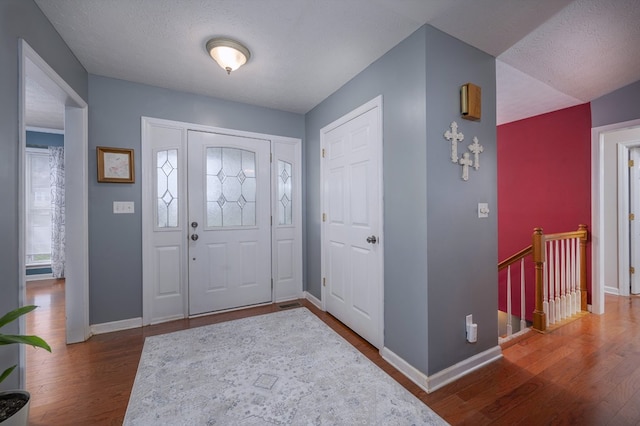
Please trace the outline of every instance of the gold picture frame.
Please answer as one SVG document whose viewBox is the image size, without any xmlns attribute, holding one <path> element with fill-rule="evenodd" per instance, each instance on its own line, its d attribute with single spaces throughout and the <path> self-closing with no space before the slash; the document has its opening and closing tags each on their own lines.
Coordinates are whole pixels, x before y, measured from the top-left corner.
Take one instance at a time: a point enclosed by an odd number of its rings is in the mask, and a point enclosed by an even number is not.
<svg viewBox="0 0 640 426">
<path fill-rule="evenodd" d="M 98 182 L 125 183 L 135 183 L 134 160 L 134 149 L 102 147 L 97 147 L 97 160 Z"/>
</svg>

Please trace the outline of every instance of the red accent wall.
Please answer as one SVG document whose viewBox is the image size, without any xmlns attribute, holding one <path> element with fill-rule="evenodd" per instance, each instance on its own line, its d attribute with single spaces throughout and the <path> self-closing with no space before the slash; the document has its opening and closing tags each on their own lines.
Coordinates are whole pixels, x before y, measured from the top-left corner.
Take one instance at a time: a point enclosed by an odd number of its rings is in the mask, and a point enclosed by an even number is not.
<svg viewBox="0 0 640 426">
<path fill-rule="evenodd" d="M 498 259 L 502 260 L 531 244 L 531 236 L 534 228 L 541 227 L 545 233 L 553 233 L 577 230 L 579 224 L 586 224 L 591 229 L 591 118 L 590 103 L 577 106 L 498 126 L 497 133 L 498 217 Z M 506 275 L 503 271 L 500 275 L 499 305 L 502 310 L 506 303 Z M 533 287 L 528 285 L 527 298 L 527 318 L 530 319 L 534 304 Z M 519 295 L 520 276 L 518 267 L 512 274 L 512 284 L 515 294 Z M 588 288 L 591 288 L 591 250 L 588 244 L 587 252 Z M 527 265 L 526 281 L 533 284 L 533 271 Z M 518 314 L 520 310 L 518 301 L 512 310 Z"/>
</svg>

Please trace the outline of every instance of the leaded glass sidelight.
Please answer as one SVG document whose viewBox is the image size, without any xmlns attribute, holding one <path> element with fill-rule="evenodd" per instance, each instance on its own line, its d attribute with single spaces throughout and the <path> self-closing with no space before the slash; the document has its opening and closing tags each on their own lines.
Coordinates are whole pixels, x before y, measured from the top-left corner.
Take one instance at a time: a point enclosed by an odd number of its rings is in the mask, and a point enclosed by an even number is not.
<svg viewBox="0 0 640 426">
<path fill-rule="evenodd" d="M 278 205 L 279 225 L 292 225 L 292 204 L 293 200 L 292 195 L 292 165 L 286 161 L 278 160 Z"/>
<path fill-rule="evenodd" d="M 160 228 L 173 228 L 178 227 L 178 154 L 177 149 L 158 151 L 156 161 L 157 197 L 157 226 Z"/>
<path fill-rule="evenodd" d="M 206 153 L 206 189 L 207 227 L 223 227 L 256 226 L 256 167 L 255 152 L 234 148 L 220 147 L 208 147 Z"/>
</svg>

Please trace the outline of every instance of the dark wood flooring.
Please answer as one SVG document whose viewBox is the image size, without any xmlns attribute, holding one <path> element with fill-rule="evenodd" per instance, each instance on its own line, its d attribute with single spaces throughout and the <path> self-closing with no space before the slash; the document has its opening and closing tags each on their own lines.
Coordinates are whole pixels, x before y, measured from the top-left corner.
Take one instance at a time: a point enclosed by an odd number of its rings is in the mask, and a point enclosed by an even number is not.
<svg viewBox="0 0 640 426">
<path fill-rule="evenodd" d="M 639 425 L 640 419 L 640 297 L 606 296 L 606 315 L 588 315 L 548 334 L 529 333 L 529 337 L 503 348 L 503 358 L 460 379 L 430 394 L 424 392 L 381 358 L 377 350 L 330 315 L 322 312 L 306 300 L 299 301 L 452 425 L 551 425 Z M 30 425 L 120 425 L 123 420 L 145 337 L 279 310 L 277 304 L 95 336 L 84 343 L 66 346 L 64 342 L 64 281 L 49 280 L 28 284 L 28 300 L 40 306 L 27 320 L 28 332 L 42 336 L 52 345 L 53 354 L 27 347 L 27 388 L 32 394 Z"/>
</svg>

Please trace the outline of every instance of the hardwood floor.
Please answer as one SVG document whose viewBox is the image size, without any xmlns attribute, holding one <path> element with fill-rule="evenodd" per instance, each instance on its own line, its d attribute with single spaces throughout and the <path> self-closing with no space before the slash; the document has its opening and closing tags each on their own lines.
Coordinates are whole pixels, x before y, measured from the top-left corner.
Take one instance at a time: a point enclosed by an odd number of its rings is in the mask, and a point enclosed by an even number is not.
<svg viewBox="0 0 640 426">
<path fill-rule="evenodd" d="M 454 425 L 516 425 L 574 424 L 579 425 L 639 425 L 640 419 L 640 297 L 627 298 L 607 295 L 605 316 L 588 315 L 548 334 L 529 333 L 530 337 L 503 348 L 503 358 L 462 378 L 455 382 L 430 394 L 423 391 L 383 360 L 377 350 L 330 315 L 320 311 L 306 300 L 299 301 L 369 358 L 450 423 Z M 145 337 L 280 310 L 277 304 L 95 336 L 84 343 L 66 346 L 64 342 L 64 284 L 52 280 L 28 287 L 28 301 L 40 306 L 27 320 L 28 331 L 42 336 L 52 345 L 53 353 L 27 348 L 27 388 L 32 394 L 30 425 L 120 425 L 123 420 Z"/>
</svg>

